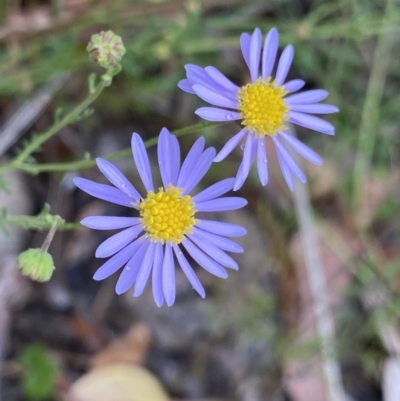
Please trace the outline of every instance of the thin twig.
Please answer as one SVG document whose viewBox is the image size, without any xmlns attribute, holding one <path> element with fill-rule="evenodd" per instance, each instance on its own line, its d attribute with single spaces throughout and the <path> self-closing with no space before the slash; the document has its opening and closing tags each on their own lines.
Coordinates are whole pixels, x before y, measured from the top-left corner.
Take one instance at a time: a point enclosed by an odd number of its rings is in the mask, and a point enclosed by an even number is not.
<svg viewBox="0 0 400 401">
<path fill-rule="evenodd" d="M 57 232 L 57 228 L 61 220 L 61 218 L 57 216 L 53 221 L 50 229 L 42 246 L 41 249 L 42 252 L 47 252 L 50 245 L 53 239 L 56 232 Z"/>
<path fill-rule="evenodd" d="M 300 233 L 304 251 L 305 261 L 315 317 L 317 331 L 321 346 L 321 355 L 325 379 L 328 390 L 329 401 L 343 401 L 347 399 L 343 387 L 340 368 L 336 355 L 334 322 L 329 305 L 328 290 L 325 279 L 323 266 L 321 261 L 315 228 L 313 222 L 310 201 L 306 185 L 296 182 L 294 188 L 293 194 L 297 218 L 300 228 Z"/>
</svg>

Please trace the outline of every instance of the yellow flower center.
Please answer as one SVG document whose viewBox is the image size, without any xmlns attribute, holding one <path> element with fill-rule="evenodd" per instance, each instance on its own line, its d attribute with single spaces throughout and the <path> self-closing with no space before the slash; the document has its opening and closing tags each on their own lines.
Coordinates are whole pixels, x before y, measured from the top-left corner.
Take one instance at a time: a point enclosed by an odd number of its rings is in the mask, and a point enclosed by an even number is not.
<svg viewBox="0 0 400 401">
<path fill-rule="evenodd" d="M 243 117 L 242 124 L 246 126 L 251 131 L 261 137 L 270 136 L 275 136 L 279 130 L 288 129 L 283 124 L 288 118 L 287 112 L 289 109 L 282 97 L 287 94 L 282 85 L 277 87 L 275 81 L 271 81 L 270 77 L 263 81 L 260 77 L 253 83 L 248 84 L 242 87 L 239 91 L 239 99 L 240 111 Z"/>
<path fill-rule="evenodd" d="M 194 208 L 195 204 L 190 195 L 182 196 L 182 189 L 170 185 L 166 191 L 161 187 L 157 193 L 149 191 L 146 198 L 139 203 L 139 210 L 143 226 L 148 236 L 153 240 L 163 242 L 167 241 L 179 244 L 184 238 L 184 234 L 192 232 L 192 227 L 198 221 L 193 217 L 196 211 Z"/>
</svg>

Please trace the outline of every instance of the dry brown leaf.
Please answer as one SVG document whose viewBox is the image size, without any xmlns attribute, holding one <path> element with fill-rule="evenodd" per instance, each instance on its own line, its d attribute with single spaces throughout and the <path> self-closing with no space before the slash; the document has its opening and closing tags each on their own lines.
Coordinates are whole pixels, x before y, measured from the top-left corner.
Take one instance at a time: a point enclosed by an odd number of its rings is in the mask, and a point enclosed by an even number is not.
<svg viewBox="0 0 400 401">
<path fill-rule="evenodd" d="M 137 366 L 122 364 L 116 364 L 97 368 L 84 375 L 73 384 L 67 396 L 67 401 L 168 401 L 168 397 L 159 381 L 148 371 L 141 367 Z"/>
<path fill-rule="evenodd" d="M 358 226 L 365 229 L 369 227 L 373 221 L 380 205 L 394 185 L 398 185 L 400 176 L 399 171 L 395 171 L 389 176 L 372 176 L 365 178 L 362 182 L 359 207 L 356 210 L 355 218 Z"/>
<path fill-rule="evenodd" d="M 92 367 L 98 367 L 120 363 L 125 363 L 140 364 L 143 362 L 147 355 L 151 341 L 151 335 L 148 326 L 144 323 L 137 323 L 122 337 L 95 355 L 92 361 Z"/>
<path fill-rule="evenodd" d="M 289 360 L 285 362 L 284 370 L 285 378 L 285 386 L 291 397 L 295 401 L 328 401 L 327 396 L 327 391 L 325 386 L 321 362 L 317 357 L 306 362 L 303 361 Z"/>
<path fill-rule="evenodd" d="M 17 8 L 9 10 L 5 23 L 0 28 L 0 40 L 1 40 L 11 35 L 24 34 L 34 34 L 46 31 L 55 27 L 61 22 L 64 23 L 72 22 L 77 16 L 82 14 L 85 8 L 86 1 L 77 0 L 73 1 L 69 0 L 62 8 L 62 11 L 58 18 L 54 18 L 54 13 L 52 7 L 48 5 L 37 5 L 34 7 L 30 7 L 22 12 Z"/>
<path fill-rule="evenodd" d="M 305 163 L 304 166 L 306 170 L 310 183 L 310 188 L 312 198 L 325 196 L 330 193 L 335 191 L 340 181 L 339 172 L 336 165 L 325 159 L 323 165 L 317 167 L 310 163 Z"/>
<path fill-rule="evenodd" d="M 81 339 L 88 349 L 93 351 L 98 349 L 102 342 L 102 331 L 99 325 L 83 316 L 78 315 L 74 315 L 67 318 L 66 322 L 69 328 Z"/>
<path fill-rule="evenodd" d="M 52 24 L 53 19 L 51 13 L 51 7 L 46 6 L 32 8 L 29 12 L 21 13 L 17 13 L 9 14 L 6 23 L 1 27 L 0 32 L 0 39 L 2 39 L 11 33 L 22 32 L 33 30 L 36 32 L 39 32 L 49 28 Z"/>
</svg>

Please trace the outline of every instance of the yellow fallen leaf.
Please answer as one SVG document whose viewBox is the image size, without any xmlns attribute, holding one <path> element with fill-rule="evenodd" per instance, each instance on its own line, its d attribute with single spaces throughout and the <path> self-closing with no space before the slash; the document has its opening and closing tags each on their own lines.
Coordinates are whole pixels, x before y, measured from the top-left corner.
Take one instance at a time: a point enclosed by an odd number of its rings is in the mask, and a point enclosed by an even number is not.
<svg viewBox="0 0 400 401">
<path fill-rule="evenodd" d="M 149 327 L 144 322 L 139 322 L 132 326 L 128 332 L 120 338 L 96 354 L 92 360 L 91 367 L 96 368 L 102 366 L 119 364 L 123 363 L 140 364 L 144 361 L 148 352 L 151 341 L 151 336 Z"/>
<path fill-rule="evenodd" d="M 100 367 L 90 371 L 75 382 L 72 386 L 68 395 L 68 401 L 168 401 L 169 399 L 160 383 L 150 372 L 139 366 L 133 365 L 116 364 Z"/>
</svg>

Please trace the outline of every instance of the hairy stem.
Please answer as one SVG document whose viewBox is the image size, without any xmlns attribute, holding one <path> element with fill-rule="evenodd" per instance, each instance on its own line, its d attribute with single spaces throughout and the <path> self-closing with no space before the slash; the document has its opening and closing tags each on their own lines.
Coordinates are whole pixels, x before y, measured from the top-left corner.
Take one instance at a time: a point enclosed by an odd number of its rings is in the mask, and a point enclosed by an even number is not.
<svg viewBox="0 0 400 401">
<path fill-rule="evenodd" d="M 8 215 L 3 219 L 6 223 L 25 228 L 25 229 L 44 230 L 51 229 L 54 223 L 54 219 L 44 219 L 43 216 L 16 215 Z M 70 222 L 66 222 L 60 218 L 58 219 L 54 218 L 58 221 L 56 229 L 59 231 L 71 230 L 76 229 L 82 227 L 80 223 Z"/>
<path fill-rule="evenodd" d="M 21 163 L 14 166 L 17 169 L 32 174 L 38 174 L 44 172 L 56 172 L 75 170 L 89 168 L 95 166 L 96 162 L 94 158 L 88 158 L 69 162 L 59 163 L 31 164 L 29 163 Z M 226 123 L 202 122 L 197 124 L 196 124 L 174 131 L 173 134 L 179 137 L 202 130 L 209 127 L 221 125 Z M 131 148 L 126 148 L 110 154 L 104 157 L 109 160 L 115 160 L 132 154 Z M 148 147 L 155 145 L 158 139 L 159 138 L 155 137 L 145 141 L 145 146 Z"/>
<path fill-rule="evenodd" d="M 63 118 L 59 121 L 58 121 L 45 132 L 35 137 L 31 141 L 18 155 L 18 156 L 9 162 L 0 166 L 0 173 L 6 171 L 14 169 L 20 169 L 29 172 L 29 164 L 25 163 L 26 159 L 43 144 L 62 129 L 68 125 L 76 121 L 83 111 L 84 111 L 94 102 L 104 89 L 105 87 L 110 85 L 113 76 L 118 72 L 115 68 L 111 68 L 101 77 L 100 81 L 94 91 L 88 94 L 86 98 Z M 20 168 L 21 164 L 25 167 Z"/>
</svg>

